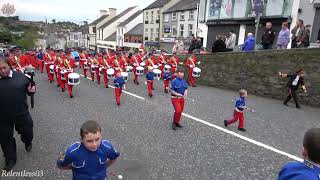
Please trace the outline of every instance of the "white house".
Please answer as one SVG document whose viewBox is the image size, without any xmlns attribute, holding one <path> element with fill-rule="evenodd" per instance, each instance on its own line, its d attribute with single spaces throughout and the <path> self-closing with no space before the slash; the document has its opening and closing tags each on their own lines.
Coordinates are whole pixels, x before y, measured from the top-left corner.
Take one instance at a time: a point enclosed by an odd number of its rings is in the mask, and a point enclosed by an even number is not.
<svg viewBox="0 0 320 180">
<path fill-rule="evenodd" d="M 117 27 L 116 36 L 116 46 L 120 47 L 135 48 L 139 48 L 142 44 L 142 42 L 137 42 L 131 41 L 131 38 L 125 38 L 125 34 L 126 34 L 137 26 L 143 22 L 143 11 L 141 10 L 139 11 L 138 11 L 130 17 L 124 21 L 120 23 Z M 137 35 L 136 33 L 135 35 Z M 143 35 L 142 33 L 141 35 Z M 126 39 L 126 43 L 125 41 Z"/>
<path fill-rule="evenodd" d="M 97 41 L 96 43 L 97 37 L 98 36 L 99 38 L 100 34 L 98 30 L 97 32 L 97 28 L 98 28 L 102 25 L 109 21 L 111 19 L 116 16 L 116 9 L 114 8 L 110 8 L 107 10 L 100 10 L 100 17 L 91 23 L 89 25 L 89 48 L 93 50 L 96 50 L 97 46 Z"/>
<path fill-rule="evenodd" d="M 100 33 L 97 33 L 97 45 L 98 51 L 102 51 L 104 49 L 116 49 L 116 34 L 117 26 L 122 22 L 123 22 L 134 14 L 138 11 L 139 11 L 137 6 L 133 6 L 135 7 L 130 7 L 125 10 L 108 21 L 97 28 L 97 31 Z"/>
<path fill-rule="evenodd" d="M 88 34 L 86 34 L 82 32 L 70 32 L 66 39 L 67 43 L 67 47 L 74 48 L 87 48 L 88 46 Z"/>
</svg>

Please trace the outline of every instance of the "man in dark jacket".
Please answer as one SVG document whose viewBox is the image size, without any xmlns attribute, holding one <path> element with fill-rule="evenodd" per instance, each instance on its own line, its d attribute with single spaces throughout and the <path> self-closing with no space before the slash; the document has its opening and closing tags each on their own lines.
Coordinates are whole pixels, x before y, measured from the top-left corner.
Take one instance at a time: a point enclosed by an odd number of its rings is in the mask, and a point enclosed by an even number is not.
<svg viewBox="0 0 320 180">
<path fill-rule="evenodd" d="M 226 50 L 226 45 L 224 41 L 223 42 L 223 37 L 222 35 L 218 35 L 217 39 L 213 44 L 212 48 L 212 52 L 225 52 Z"/>
<path fill-rule="evenodd" d="M 266 23 L 266 28 L 264 33 L 262 37 L 262 41 L 261 44 L 263 45 L 263 49 L 272 49 L 272 48 L 276 35 L 275 31 L 272 30 L 272 24 L 273 23 L 270 22 Z"/>
<path fill-rule="evenodd" d="M 283 77 L 287 77 L 290 78 L 290 79 L 287 84 L 288 90 L 288 95 L 286 99 L 283 104 L 287 106 L 288 106 L 287 104 L 290 100 L 292 96 L 294 100 L 296 105 L 296 108 L 300 109 L 300 106 L 298 102 L 298 98 L 296 92 L 298 89 L 300 85 L 305 93 L 307 93 L 304 83 L 304 78 L 303 80 L 304 72 L 303 70 L 298 70 L 295 75 L 284 74 L 280 72 L 279 71 L 279 76 Z"/>
<path fill-rule="evenodd" d="M 0 142 L 2 150 L 4 154 L 6 164 L 5 165 L 4 170 L 8 171 L 12 169 L 16 163 L 17 156 L 16 151 L 16 144 L 14 136 L 14 127 L 21 136 L 22 143 L 25 143 L 25 148 L 27 152 L 30 152 L 32 148 L 33 130 L 33 121 L 28 110 L 27 99 L 27 94 L 32 95 L 35 91 L 35 86 L 31 86 L 30 80 L 22 73 L 11 69 L 7 61 L 0 59 L 0 90 L 1 88 L 0 97 L 0 112 L 1 116 L 0 125 Z"/>
</svg>

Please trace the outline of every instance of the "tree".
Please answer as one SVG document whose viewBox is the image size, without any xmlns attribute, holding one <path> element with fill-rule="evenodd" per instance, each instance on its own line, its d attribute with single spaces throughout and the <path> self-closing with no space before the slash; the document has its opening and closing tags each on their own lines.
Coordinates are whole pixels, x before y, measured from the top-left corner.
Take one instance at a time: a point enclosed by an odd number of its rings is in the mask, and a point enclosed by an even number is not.
<svg viewBox="0 0 320 180">
<path fill-rule="evenodd" d="M 37 35 L 33 32 L 26 32 L 23 36 L 23 37 L 17 40 L 16 43 L 16 44 L 24 49 L 34 49 L 37 37 Z"/>
<path fill-rule="evenodd" d="M 55 24 L 56 23 L 56 19 L 52 19 L 52 23 Z"/>
<path fill-rule="evenodd" d="M 3 5 L 1 10 L 4 15 L 9 16 L 14 14 L 16 10 L 13 4 L 7 3 L 3 4 Z"/>
</svg>

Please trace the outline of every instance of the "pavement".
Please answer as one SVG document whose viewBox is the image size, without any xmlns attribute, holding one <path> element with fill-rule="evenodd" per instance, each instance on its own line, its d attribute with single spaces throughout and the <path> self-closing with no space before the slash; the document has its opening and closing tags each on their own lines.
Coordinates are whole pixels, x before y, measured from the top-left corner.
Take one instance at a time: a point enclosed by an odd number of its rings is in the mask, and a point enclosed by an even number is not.
<svg viewBox="0 0 320 180">
<path fill-rule="evenodd" d="M 117 179 L 116 175 L 122 175 L 125 180 L 198 180 L 227 179 L 277 179 L 278 172 L 284 164 L 290 161 L 302 160 L 302 139 L 305 131 L 313 127 L 320 127 L 320 109 L 304 106 L 300 109 L 296 109 L 294 105 L 284 106 L 281 101 L 254 96 L 249 94 L 247 101 L 248 106 L 254 108 L 256 112 L 245 112 L 245 124 L 246 132 L 237 131 L 237 123 L 225 128 L 222 121 L 232 117 L 234 101 L 238 96 L 237 92 L 201 86 L 189 89 L 189 98 L 186 102 L 182 123 L 184 127 L 176 131 L 171 130 L 173 109 L 170 99 L 170 95 L 163 92 L 163 82 L 155 80 L 154 96 L 149 98 L 144 80 L 140 78 L 140 85 L 133 84 L 131 75 L 127 84 L 127 89 L 121 98 L 121 106 L 116 105 L 113 88 L 103 88 L 103 78 L 100 85 L 88 79 L 81 77 L 81 83 L 74 87 L 74 98 L 70 99 L 67 91 L 62 93 L 55 83 L 49 84 L 45 73 L 36 75 L 37 91 L 35 98 L 35 108 L 30 110 L 34 123 L 34 137 L 32 153 L 26 152 L 18 134 L 15 134 L 17 141 L 18 160 L 13 172 L 18 172 L 24 170 L 28 172 L 43 172 L 43 177 L 8 177 L 0 176 L 0 179 L 44 179 L 49 180 L 72 179 L 72 171 L 63 171 L 56 168 L 55 163 L 58 156 L 70 145 L 74 142 L 79 141 L 79 129 L 82 123 L 88 120 L 96 120 L 102 127 L 103 137 L 111 141 L 114 146 L 121 154 L 116 163 L 108 169 L 108 176 L 110 180 Z M 4 166 L 4 158 L 0 156 L 0 164 Z"/>
</svg>

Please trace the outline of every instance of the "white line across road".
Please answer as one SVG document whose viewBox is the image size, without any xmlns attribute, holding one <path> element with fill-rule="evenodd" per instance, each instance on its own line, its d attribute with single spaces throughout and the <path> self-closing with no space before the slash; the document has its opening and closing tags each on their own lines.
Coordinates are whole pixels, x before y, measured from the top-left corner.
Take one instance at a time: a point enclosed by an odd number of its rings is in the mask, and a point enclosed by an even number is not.
<svg viewBox="0 0 320 180">
<path fill-rule="evenodd" d="M 293 160 L 302 162 L 304 160 L 296 156 L 285 152 L 270 146 L 260 142 L 244 136 L 236 133 L 232 131 L 228 130 L 224 128 L 213 124 L 206 121 L 190 115 L 185 113 L 182 113 L 182 115 L 188 118 L 206 125 L 214 128 L 223 132 L 231 135 L 251 143 L 269 150 L 274 152 L 288 157 L 289 158 L 293 159 Z M 145 100 L 145 98 L 139 96 L 134 94 L 127 91 L 122 91 L 125 93 L 134 97 L 138 98 L 142 100 Z M 87 77 L 87 79 L 93 80 L 91 78 Z M 115 87 L 108 85 L 113 88 Z M 82 75 L 81 75 L 82 77 L 84 76 Z"/>
</svg>

